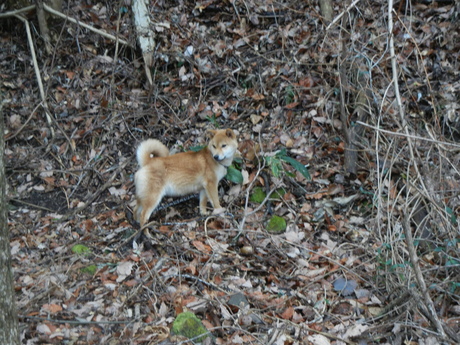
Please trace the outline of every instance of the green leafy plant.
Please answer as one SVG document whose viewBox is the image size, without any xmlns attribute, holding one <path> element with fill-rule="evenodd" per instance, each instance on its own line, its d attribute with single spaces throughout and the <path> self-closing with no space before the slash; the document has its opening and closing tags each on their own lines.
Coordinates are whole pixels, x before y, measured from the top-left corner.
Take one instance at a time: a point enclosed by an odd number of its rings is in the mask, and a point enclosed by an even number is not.
<svg viewBox="0 0 460 345">
<path fill-rule="evenodd" d="M 447 207 L 445 208 L 446 212 L 450 218 L 450 220 L 453 225 L 457 225 L 457 218 L 454 211 L 449 207 Z"/>
<path fill-rule="evenodd" d="M 250 78 L 245 78 L 247 79 L 239 79 L 239 83 L 240 87 L 243 87 L 241 88 L 248 90 L 246 89 L 250 89 L 253 85 L 253 84 Z"/>
<path fill-rule="evenodd" d="M 449 282 L 449 291 L 452 293 L 456 293 L 454 292 L 458 289 L 460 289 L 460 283 L 458 282 Z"/>
<path fill-rule="evenodd" d="M 288 156 L 285 148 L 281 149 L 281 150 L 270 156 L 265 156 L 264 158 L 267 164 L 271 169 L 272 173 L 275 177 L 279 177 L 285 170 L 282 163 L 284 162 L 292 166 L 296 170 L 302 174 L 307 180 L 311 180 L 311 176 L 307 168 L 301 163 L 293 158 Z"/>
<path fill-rule="evenodd" d="M 293 87 L 293 86 L 290 85 L 286 88 L 285 93 L 285 104 L 287 105 L 293 103 L 295 99 L 295 91 Z"/>
<path fill-rule="evenodd" d="M 234 183 L 238 184 L 242 184 L 243 182 L 243 176 L 240 170 L 239 170 L 233 165 L 231 165 L 227 170 L 226 179 Z"/>
<path fill-rule="evenodd" d="M 215 128 L 219 128 L 219 124 L 218 124 L 216 115 L 214 114 L 213 114 L 209 116 L 206 116 L 206 120 L 208 120 Z"/>
</svg>

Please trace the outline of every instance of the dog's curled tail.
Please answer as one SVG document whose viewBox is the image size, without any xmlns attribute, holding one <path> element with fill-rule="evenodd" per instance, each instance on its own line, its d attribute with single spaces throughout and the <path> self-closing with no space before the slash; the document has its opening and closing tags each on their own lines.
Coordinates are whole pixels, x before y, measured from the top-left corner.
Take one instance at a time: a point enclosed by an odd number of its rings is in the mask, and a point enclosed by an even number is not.
<svg viewBox="0 0 460 345">
<path fill-rule="evenodd" d="M 167 147 L 159 141 L 155 139 L 149 139 L 142 142 L 139 146 L 136 153 L 138 164 L 142 167 L 146 165 L 152 158 L 157 157 L 164 157 L 169 156 L 169 151 Z"/>
</svg>

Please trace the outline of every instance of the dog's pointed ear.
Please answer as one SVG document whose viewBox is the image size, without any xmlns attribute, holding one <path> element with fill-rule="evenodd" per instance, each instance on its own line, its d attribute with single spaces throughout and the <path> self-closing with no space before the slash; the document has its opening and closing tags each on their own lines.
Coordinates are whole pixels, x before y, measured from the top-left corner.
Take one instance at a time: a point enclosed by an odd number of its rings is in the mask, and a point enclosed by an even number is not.
<svg viewBox="0 0 460 345">
<path fill-rule="evenodd" d="M 235 139 L 236 137 L 236 136 L 235 132 L 231 129 L 227 129 L 226 132 L 227 137 L 232 138 L 230 139 Z"/>
<path fill-rule="evenodd" d="M 211 139 L 215 136 L 217 131 L 216 130 L 208 129 L 206 133 L 206 137 L 209 139 Z"/>
</svg>

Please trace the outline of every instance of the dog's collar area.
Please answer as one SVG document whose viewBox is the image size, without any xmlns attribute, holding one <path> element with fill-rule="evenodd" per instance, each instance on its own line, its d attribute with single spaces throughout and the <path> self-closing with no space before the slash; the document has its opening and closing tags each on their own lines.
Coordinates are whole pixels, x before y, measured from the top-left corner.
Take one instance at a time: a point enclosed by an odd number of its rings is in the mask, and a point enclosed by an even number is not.
<svg viewBox="0 0 460 345">
<path fill-rule="evenodd" d="M 229 165 L 225 165 L 223 162 L 229 159 L 228 158 L 228 157 L 223 158 L 225 159 L 219 160 L 215 158 L 217 157 L 213 156 L 213 159 L 219 164 L 226 168 L 228 168 L 231 164 L 232 163 L 231 161 Z"/>
<path fill-rule="evenodd" d="M 217 163 L 221 165 L 227 169 L 228 169 L 228 167 L 232 164 L 226 165 L 221 162 L 216 160 Z"/>
</svg>

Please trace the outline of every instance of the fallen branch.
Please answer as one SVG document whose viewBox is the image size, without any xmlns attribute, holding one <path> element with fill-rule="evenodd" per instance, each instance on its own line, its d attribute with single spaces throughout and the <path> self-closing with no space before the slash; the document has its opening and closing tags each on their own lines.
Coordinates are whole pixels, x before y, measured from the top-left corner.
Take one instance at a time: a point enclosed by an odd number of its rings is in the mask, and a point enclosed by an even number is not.
<svg viewBox="0 0 460 345">
<path fill-rule="evenodd" d="M 113 182 L 116 176 L 123 170 L 127 163 L 127 161 L 119 166 L 109 179 L 103 186 L 99 187 L 97 191 L 91 195 L 85 203 L 81 206 L 75 209 L 71 212 L 64 216 L 57 221 L 62 222 L 63 222 L 73 217 L 78 213 L 82 212 L 85 209 L 101 194 L 106 190 L 111 187 L 114 186 L 121 184 L 121 182 Z"/>
<path fill-rule="evenodd" d="M 89 25 L 72 18 L 56 10 L 45 4 L 43 4 L 44 9 L 48 12 L 55 15 L 67 20 L 73 23 L 83 27 L 100 35 L 111 40 L 116 41 L 125 45 L 132 47 L 127 41 L 118 38 L 101 30 L 95 28 Z"/>
<path fill-rule="evenodd" d="M 20 9 L 3 13 L 0 13 L 0 18 L 15 17 L 23 22 L 26 28 L 29 47 L 31 52 L 34 69 L 36 76 L 43 108 L 45 112 L 46 119 L 51 131 L 51 135 L 54 137 L 55 133 L 52 124 L 53 123 L 59 128 L 69 143 L 71 148 L 73 149 L 72 142 L 66 133 L 61 129 L 59 125 L 51 115 L 47 102 L 39 67 L 37 59 L 30 27 L 29 21 L 19 14 L 34 10 L 38 10 L 36 4 Z M 63 14 L 44 3 L 43 4 L 43 9 L 50 13 L 65 19 L 71 22 L 86 28 L 104 37 L 126 45 L 131 46 L 129 43 L 119 38 L 80 22 Z"/>
<path fill-rule="evenodd" d="M 35 113 L 37 109 L 41 106 L 41 103 L 39 103 L 32 111 L 27 119 L 18 130 L 14 133 L 8 133 L 5 138 L 5 141 L 11 140 L 12 139 L 18 135 L 25 127 L 29 122 Z"/>
<path fill-rule="evenodd" d="M 43 9 L 48 12 L 52 14 L 62 18 L 68 21 L 83 27 L 100 35 L 111 40 L 116 41 L 125 45 L 132 47 L 128 42 L 101 30 L 95 28 L 89 25 L 72 18 L 56 10 L 44 3 L 43 4 Z M 32 5 L 17 10 L 0 13 L 0 18 L 16 17 L 22 20 L 26 20 L 23 18 L 18 16 L 19 14 L 32 11 L 36 9 L 36 5 Z"/>
<path fill-rule="evenodd" d="M 51 127 L 52 120 L 48 110 L 44 89 L 39 68 L 31 32 L 30 27 L 28 20 L 21 16 L 17 14 L 13 15 L 19 19 L 25 24 L 28 41 L 29 47 L 31 52 L 34 69 L 36 76 L 40 94 L 43 104 L 45 111 L 46 118 L 51 131 L 53 138 L 54 136 L 54 131 L 52 125 Z"/>
<path fill-rule="evenodd" d="M 0 13 L 0 18 L 5 18 L 12 17 L 18 15 L 22 13 L 28 12 L 33 10 L 37 7 L 35 5 L 31 5 L 20 9 L 6 12 L 2 13 Z"/>
<path fill-rule="evenodd" d="M 345 11 L 341 12 L 337 17 L 335 17 L 333 21 L 327 26 L 326 31 L 328 31 L 336 22 L 340 20 L 340 19 L 344 14 L 349 12 L 351 8 L 355 6 L 360 0 L 355 0 L 347 7 Z"/>
</svg>

